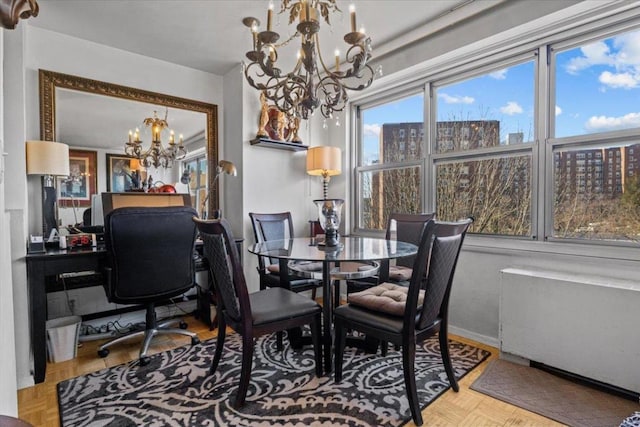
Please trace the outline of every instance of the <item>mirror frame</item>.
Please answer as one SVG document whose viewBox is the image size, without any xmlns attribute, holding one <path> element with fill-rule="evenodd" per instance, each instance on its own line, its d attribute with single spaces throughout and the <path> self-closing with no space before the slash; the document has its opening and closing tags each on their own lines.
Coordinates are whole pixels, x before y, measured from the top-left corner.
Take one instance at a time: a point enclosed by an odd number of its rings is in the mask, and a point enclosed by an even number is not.
<svg viewBox="0 0 640 427">
<path fill-rule="evenodd" d="M 137 101 L 179 109 L 189 110 L 206 114 L 206 133 L 207 137 L 206 152 L 208 169 L 207 173 L 208 177 L 207 182 L 209 198 L 207 212 L 211 213 L 219 208 L 219 194 L 217 184 L 214 179 L 218 162 L 218 128 L 217 105 L 129 87 L 80 77 L 41 69 L 39 73 L 40 123 L 40 136 L 42 140 L 55 141 L 56 129 L 56 98 L 55 94 L 56 88 L 61 88 L 118 98 Z"/>
</svg>

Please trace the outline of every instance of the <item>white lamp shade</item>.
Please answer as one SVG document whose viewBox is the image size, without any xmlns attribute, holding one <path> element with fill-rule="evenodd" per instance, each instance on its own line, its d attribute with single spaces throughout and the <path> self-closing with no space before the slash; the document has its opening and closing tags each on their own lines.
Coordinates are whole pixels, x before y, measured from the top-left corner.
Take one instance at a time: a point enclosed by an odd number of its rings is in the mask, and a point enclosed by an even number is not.
<svg viewBox="0 0 640 427">
<path fill-rule="evenodd" d="M 51 141 L 26 141 L 26 148 L 27 174 L 34 175 L 68 176 L 70 174 L 69 167 L 69 145 Z"/>
<path fill-rule="evenodd" d="M 314 147 L 309 147 L 307 154 L 307 172 L 309 175 L 324 176 L 330 176 L 339 175 L 341 172 L 341 149 L 337 147 L 323 146 L 318 146 Z"/>
</svg>

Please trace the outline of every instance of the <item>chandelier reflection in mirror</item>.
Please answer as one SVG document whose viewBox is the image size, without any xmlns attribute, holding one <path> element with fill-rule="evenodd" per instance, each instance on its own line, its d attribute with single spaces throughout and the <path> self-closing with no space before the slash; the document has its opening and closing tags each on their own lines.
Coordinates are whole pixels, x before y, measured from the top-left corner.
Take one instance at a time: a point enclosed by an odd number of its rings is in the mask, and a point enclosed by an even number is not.
<svg viewBox="0 0 640 427">
<path fill-rule="evenodd" d="M 140 138 L 140 132 L 138 128 L 134 131 L 129 130 L 128 142 L 125 143 L 125 154 L 131 157 L 137 158 L 145 168 L 152 167 L 161 167 L 170 168 L 175 160 L 181 160 L 186 156 L 187 152 L 183 145 L 183 135 L 179 134 L 179 144 L 175 143 L 175 135 L 173 130 L 169 130 L 169 142 L 166 148 L 162 146 L 161 135 L 165 128 L 169 127 L 167 119 L 168 115 L 168 108 L 167 108 L 164 119 L 159 118 L 154 110 L 154 116 L 144 119 L 143 124 L 147 127 L 151 129 L 151 144 L 147 150 L 143 150 Z"/>
<path fill-rule="evenodd" d="M 369 63 L 371 59 L 371 39 L 361 30 L 356 29 L 355 7 L 350 6 L 350 17 L 351 31 L 344 35 L 344 40 L 348 46 L 345 56 L 345 63 L 341 68 L 339 51 L 335 51 L 335 60 L 327 64 L 322 57 L 319 44 L 320 16 L 330 25 L 330 13 L 337 12 L 341 13 L 334 0 L 282 0 L 280 14 L 288 12 L 290 25 L 297 22 L 296 32 L 286 40 L 279 43 L 280 35 L 272 30 L 273 12 L 273 1 L 268 5 L 266 30 L 258 31 L 260 23 L 258 19 L 251 17 L 244 18 L 243 23 L 251 29 L 253 40 L 253 48 L 245 54 L 250 62 L 244 65 L 244 73 L 249 85 L 265 93 L 266 97 L 279 109 L 291 117 L 306 119 L 319 107 L 322 114 L 326 119 L 331 118 L 334 112 L 343 110 L 348 100 L 347 90 L 362 90 L 370 86 L 374 77 L 374 72 Z M 296 64 L 290 72 L 284 73 L 277 65 L 279 55 L 278 50 L 299 37 L 300 41 Z"/>
</svg>

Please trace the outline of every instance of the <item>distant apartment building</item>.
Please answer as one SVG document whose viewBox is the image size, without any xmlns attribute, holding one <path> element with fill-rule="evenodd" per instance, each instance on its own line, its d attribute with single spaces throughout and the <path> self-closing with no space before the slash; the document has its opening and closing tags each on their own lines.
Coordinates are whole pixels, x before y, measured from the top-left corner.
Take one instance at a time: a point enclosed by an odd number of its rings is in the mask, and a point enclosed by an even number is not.
<svg viewBox="0 0 640 427">
<path fill-rule="evenodd" d="M 614 197 L 622 194 L 628 180 L 637 176 L 640 172 L 640 143 L 625 147 L 601 148 L 587 150 L 556 152 L 554 156 L 554 162 L 558 191 L 567 191 L 573 193 L 588 195 L 598 194 L 607 195 Z"/>
<path fill-rule="evenodd" d="M 586 197 L 599 196 L 619 197 L 624 192 L 626 183 L 640 174 L 640 143 L 626 147 L 598 148 L 575 151 L 561 151 L 554 153 L 555 180 L 557 194 L 578 194 Z M 371 175 L 371 196 L 369 210 L 364 213 L 372 227 L 383 229 L 386 225 L 386 218 L 390 212 L 416 212 L 421 209 L 420 165 L 414 165 L 393 169 L 388 169 Z M 524 144 L 524 134 L 520 132 L 510 133 L 500 142 L 500 122 L 496 120 L 476 120 L 472 121 L 444 121 L 436 123 L 435 153 L 455 152 L 493 147 L 500 145 Z M 380 134 L 379 149 L 381 163 L 405 163 L 419 160 L 424 157 L 425 130 L 421 122 L 383 124 Z M 454 185 L 457 192 L 479 200 L 483 199 L 482 182 L 486 182 L 486 167 L 481 167 L 483 160 L 470 160 L 463 163 L 441 163 L 437 169 L 439 186 Z M 496 178 L 507 185 L 506 191 L 516 200 L 530 193 L 531 168 L 530 161 L 516 161 L 511 158 L 502 158 L 497 165 L 498 173 Z"/>
</svg>

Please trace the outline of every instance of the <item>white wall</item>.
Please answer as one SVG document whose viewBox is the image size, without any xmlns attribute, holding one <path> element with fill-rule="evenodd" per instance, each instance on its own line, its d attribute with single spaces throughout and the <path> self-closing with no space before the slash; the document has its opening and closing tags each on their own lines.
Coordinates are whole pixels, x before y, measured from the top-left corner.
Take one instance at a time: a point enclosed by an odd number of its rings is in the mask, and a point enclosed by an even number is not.
<svg viewBox="0 0 640 427">
<path fill-rule="evenodd" d="M 26 178 L 24 151 L 24 140 L 40 138 L 39 109 L 38 69 L 44 69 L 196 100 L 218 105 L 220 111 L 223 107 L 223 89 L 221 77 L 149 58 L 22 24 L 24 31 L 14 30 L 5 40 L 5 62 L 14 65 L 3 86 L 6 102 L 11 102 L 13 115 L 23 112 L 23 118 L 12 119 L 11 126 L 5 127 L 5 135 L 10 134 L 11 138 L 5 140 L 9 153 L 7 174 L 14 177 L 15 184 L 5 189 L 7 209 L 12 209 L 12 242 L 19 242 L 12 247 L 15 326 L 15 337 L 23 337 L 16 342 L 18 387 L 32 385 L 29 339 L 27 290 L 24 260 L 26 238 L 29 231 L 34 232 L 40 230 L 40 180 L 36 177 Z M 223 124 L 219 122 L 219 132 L 223 131 Z M 99 168 L 97 172 L 99 176 L 105 173 Z M 21 91 L 25 93 L 24 99 L 20 95 Z M 104 159 L 98 159 L 100 166 Z"/>
<path fill-rule="evenodd" d="M 0 273 L 0 321 L 0 340 L 3 344 L 0 348 L 0 366 L 2 366 L 2 381 L 0 381 L 0 415 L 17 416 L 17 396 L 15 392 L 17 384 L 16 371 L 15 372 L 16 363 L 14 327 L 13 297 L 10 244 L 9 215 L 5 210 L 5 179 L 4 134 L 4 96 L 0 91 Z M 4 83 L 4 76 L 3 71 L 0 67 L 0 88 Z M 0 29 L 0 47 L 3 43 L 5 30 Z M 3 63 L 3 49 L 0 49 L 0 63 Z"/>
</svg>

